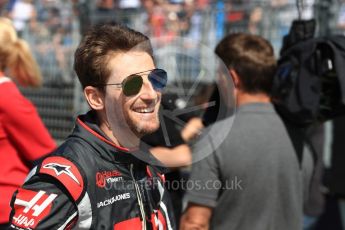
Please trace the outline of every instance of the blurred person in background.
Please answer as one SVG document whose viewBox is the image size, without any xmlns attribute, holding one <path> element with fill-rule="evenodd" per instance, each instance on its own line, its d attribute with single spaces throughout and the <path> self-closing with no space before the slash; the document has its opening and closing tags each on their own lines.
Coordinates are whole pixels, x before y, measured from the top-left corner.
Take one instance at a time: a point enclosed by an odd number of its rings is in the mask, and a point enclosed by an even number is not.
<svg viewBox="0 0 345 230">
<path fill-rule="evenodd" d="M 6 17 L 7 17 L 9 16 L 9 12 L 11 12 L 13 8 L 13 6 L 16 1 L 17 0 L 0 0 L 0 15 Z"/>
<path fill-rule="evenodd" d="M 72 0 L 73 10 L 74 16 L 75 14 L 78 18 L 79 24 L 79 28 L 81 36 L 84 36 L 90 27 L 91 25 L 91 23 L 89 3 L 90 0 Z"/>
<path fill-rule="evenodd" d="M 0 229 L 6 229 L 8 222 L 10 211 L 10 202 L 12 195 L 17 188 L 23 183 L 26 176 L 33 165 L 34 161 L 42 157 L 52 151 L 56 147 L 54 142 L 41 120 L 34 106 L 19 91 L 15 83 L 25 86 L 37 86 L 41 85 L 41 75 L 38 67 L 31 54 L 27 43 L 18 37 L 11 21 L 6 18 L 0 18 L 0 163 L 0 173 L 1 177 L 0 182 Z"/>
<path fill-rule="evenodd" d="M 345 117 L 342 116 L 337 118 L 332 121 L 333 125 L 332 135 L 331 158 L 331 162 L 330 166 L 329 173 L 326 178 L 326 184 L 329 190 L 329 194 L 337 203 L 339 209 L 339 213 L 342 227 L 342 229 L 345 229 L 345 185 L 344 181 L 345 175 L 345 156 L 344 152 L 345 146 L 344 139 L 345 121 Z"/>
<path fill-rule="evenodd" d="M 28 24 L 31 28 L 35 28 L 36 24 L 36 10 L 34 5 L 33 4 L 32 0 L 16 0 L 10 13 L 9 14 L 10 18 L 13 20 L 13 24 L 19 36 L 22 37 L 25 30 Z"/>
<path fill-rule="evenodd" d="M 121 14 L 121 22 L 126 25 L 132 27 L 133 25 L 134 16 L 135 18 L 139 12 L 141 8 L 141 0 L 118 0 L 118 4 L 117 6 L 119 10 L 119 12 L 116 12 Z"/>
<path fill-rule="evenodd" d="M 97 0 L 96 3 L 97 10 L 101 11 L 102 12 L 108 12 L 114 10 L 114 1 L 112 0 Z"/>
<path fill-rule="evenodd" d="M 344 151 L 345 145 L 344 140 L 345 120 L 345 116 L 339 116 L 325 123 L 325 134 L 324 132 L 325 140 L 325 149 L 324 157 L 322 158 L 324 165 L 322 191 L 325 198 L 325 202 L 323 212 L 315 217 L 311 223 L 310 227 L 305 230 L 325 230 L 323 229 L 341 230 L 345 230 L 345 185 L 344 181 L 345 173 L 345 158 Z"/>
<path fill-rule="evenodd" d="M 234 81 L 237 104 L 237 110 L 235 116 L 226 118 L 216 123 L 214 128 L 220 132 L 231 128 L 230 132 L 218 148 L 213 148 L 213 153 L 200 161 L 193 164 L 189 184 L 195 184 L 186 193 L 185 199 L 188 205 L 186 210 L 181 220 L 181 229 L 248 229 L 266 230 L 271 229 L 302 229 L 304 200 L 308 190 L 310 177 L 312 172 L 313 162 L 310 152 L 306 149 L 301 163 L 299 162 L 296 152 L 284 123 L 275 110 L 271 102 L 270 93 L 274 74 L 276 70 L 276 62 L 273 49 L 270 43 L 260 36 L 239 33 L 226 36 L 217 46 L 215 51 L 227 67 Z M 205 148 L 205 143 L 201 142 L 199 146 L 195 145 L 192 150 L 194 159 L 201 149 Z M 216 137 L 211 137 L 210 145 L 215 142 Z"/>
</svg>

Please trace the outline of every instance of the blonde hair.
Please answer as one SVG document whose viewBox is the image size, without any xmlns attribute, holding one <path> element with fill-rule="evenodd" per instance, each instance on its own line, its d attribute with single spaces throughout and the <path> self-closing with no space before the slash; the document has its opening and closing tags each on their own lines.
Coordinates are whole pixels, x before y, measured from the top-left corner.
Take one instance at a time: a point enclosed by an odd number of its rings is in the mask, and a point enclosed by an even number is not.
<svg viewBox="0 0 345 230">
<path fill-rule="evenodd" d="M 40 86 L 42 83 L 42 78 L 40 70 L 37 64 L 32 55 L 29 47 L 27 43 L 23 40 L 17 37 L 17 34 L 10 20 L 6 18 L 0 17 L 0 70 L 2 71 L 9 70 L 10 76 L 20 84 L 24 86 Z"/>
</svg>

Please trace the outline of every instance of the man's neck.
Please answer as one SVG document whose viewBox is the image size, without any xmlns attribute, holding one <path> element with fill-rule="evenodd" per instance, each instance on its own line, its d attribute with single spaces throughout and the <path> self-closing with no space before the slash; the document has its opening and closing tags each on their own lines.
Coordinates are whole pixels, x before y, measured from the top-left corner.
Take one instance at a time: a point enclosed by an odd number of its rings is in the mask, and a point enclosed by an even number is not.
<svg viewBox="0 0 345 230">
<path fill-rule="evenodd" d="M 114 133 L 106 123 L 102 122 L 100 125 L 100 128 L 115 145 L 126 148 L 130 149 L 139 147 L 140 139 L 136 137 L 133 133 L 129 132 L 128 136 L 127 134 L 126 136 L 125 132 L 122 132 L 122 135 L 118 138 L 114 134 Z"/>
<path fill-rule="evenodd" d="M 237 94 L 237 106 L 240 106 L 245 104 L 254 103 L 270 103 L 271 101 L 270 97 L 267 94 L 263 93 L 250 94 L 243 92 L 239 91 Z"/>
</svg>

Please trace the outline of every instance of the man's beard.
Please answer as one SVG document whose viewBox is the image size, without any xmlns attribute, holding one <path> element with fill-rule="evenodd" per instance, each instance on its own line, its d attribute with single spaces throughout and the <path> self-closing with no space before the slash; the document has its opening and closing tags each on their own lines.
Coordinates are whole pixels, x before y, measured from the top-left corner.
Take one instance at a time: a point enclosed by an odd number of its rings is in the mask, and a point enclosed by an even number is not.
<svg viewBox="0 0 345 230">
<path fill-rule="evenodd" d="M 140 138 L 146 135 L 153 133 L 157 130 L 158 130 L 160 122 L 159 121 L 159 117 L 160 116 L 156 115 L 156 121 L 152 122 L 158 125 L 153 126 L 151 122 L 148 121 L 136 122 L 132 120 L 127 112 L 124 116 L 126 122 L 130 130 L 139 138 Z M 149 125 L 146 124 L 149 123 Z"/>
</svg>

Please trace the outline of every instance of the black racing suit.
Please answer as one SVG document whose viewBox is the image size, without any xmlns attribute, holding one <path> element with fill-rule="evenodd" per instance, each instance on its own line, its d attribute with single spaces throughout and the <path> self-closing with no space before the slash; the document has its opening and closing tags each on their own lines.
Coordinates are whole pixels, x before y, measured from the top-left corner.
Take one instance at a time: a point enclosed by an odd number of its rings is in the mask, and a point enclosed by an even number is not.
<svg viewBox="0 0 345 230">
<path fill-rule="evenodd" d="M 164 181 L 163 168 L 156 166 L 159 162 L 147 151 L 137 150 L 130 150 L 116 146 L 109 140 L 105 136 L 96 124 L 95 114 L 90 112 L 78 118 L 73 132 L 59 148 L 46 158 L 32 170 L 23 186 L 16 191 L 11 202 L 12 210 L 10 218 L 11 228 L 18 229 L 145 229 L 175 229 L 175 223 L 168 194 L 164 188 Z"/>
</svg>

